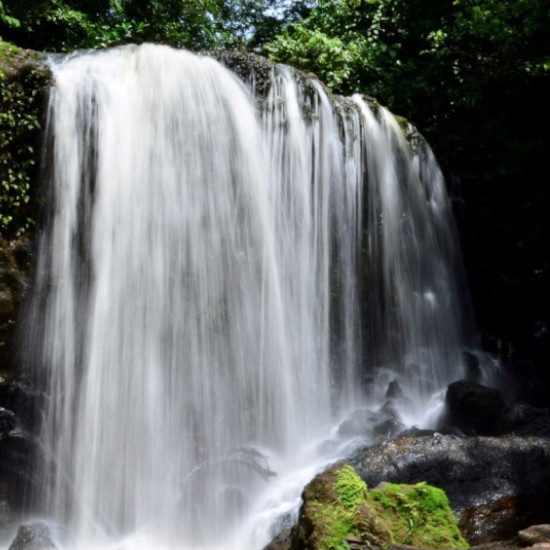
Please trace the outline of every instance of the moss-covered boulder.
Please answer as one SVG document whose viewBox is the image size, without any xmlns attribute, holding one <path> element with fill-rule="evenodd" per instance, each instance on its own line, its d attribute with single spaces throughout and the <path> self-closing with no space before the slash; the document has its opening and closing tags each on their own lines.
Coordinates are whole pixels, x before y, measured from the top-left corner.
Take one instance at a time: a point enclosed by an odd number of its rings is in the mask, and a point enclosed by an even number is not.
<svg viewBox="0 0 550 550">
<path fill-rule="evenodd" d="M 368 493 L 368 500 L 377 515 L 390 531 L 394 542 L 425 548 L 467 548 L 468 545 L 459 531 L 456 518 L 450 507 L 448 499 L 443 490 L 422 482 L 414 485 L 383 483 Z"/>
<path fill-rule="evenodd" d="M 298 523 L 293 532 L 291 550 L 348 550 L 351 542 L 359 542 L 364 548 L 389 549 L 395 544 L 403 544 L 425 548 L 468 548 L 467 544 L 460 534 L 456 520 L 444 491 L 426 484 L 404 485 L 384 483 L 370 491 L 351 466 L 347 464 L 338 464 L 316 477 L 305 489 Z"/>
</svg>

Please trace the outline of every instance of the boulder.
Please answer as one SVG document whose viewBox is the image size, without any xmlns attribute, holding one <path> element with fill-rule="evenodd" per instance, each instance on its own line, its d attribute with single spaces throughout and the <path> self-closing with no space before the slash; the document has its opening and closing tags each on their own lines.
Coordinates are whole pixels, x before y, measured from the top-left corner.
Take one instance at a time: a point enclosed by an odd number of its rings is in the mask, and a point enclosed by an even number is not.
<svg viewBox="0 0 550 550">
<path fill-rule="evenodd" d="M 481 382 L 482 376 L 482 372 L 478 356 L 473 353 L 469 351 L 463 351 L 463 358 L 466 370 L 466 380 L 477 383 Z"/>
<path fill-rule="evenodd" d="M 4 407 L 0 407 L 0 441 L 8 436 L 9 432 L 13 430 L 15 426 L 15 415 L 13 412 L 3 408 Z"/>
<path fill-rule="evenodd" d="M 447 419 L 449 424 L 458 428 L 466 435 L 493 435 L 501 431 L 501 423 L 506 408 L 503 398 L 498 390 L 471 381 L 461 380 L 448 385 L 446 397 Z"/>
<path fill-rule="evenodd" d="M 9 547 L 9 550 L 45 550 L 58 548 L 58 546 L 53 542 L 50 527 L 44 523 L 40 522 L 33 522 L 19 527 L 16 537 Z"/>
<path fill-rule="evenodd" d="M 522 530 L 518 534 L 518 539 L 521 544 L 526 545 L 532 545 L 544 543 L 550 543 L 550 524 L 543 524 L 539 525 L 533 525 L 526 529 Z"/>
<path fill-rule="evenodd" d="M 349 464 L 338 463 L 313 479 L 304 489 L 298 523 L 291 531 L 275 539 L 267 548 L 271 550 L 330 550 L 338 548 L 404 548 L 403 544 L 426 548 L 465 548 L 467 544 L 460 534 L 455 516 L 449 506 L 446 495 L 442 490 L 423 483 L 412 485 L 382 483 L 370 491 Z"/>
<path fill-rule="evenodd" d="M 356 437 L 361 437 L 368 441 L 381 441 L 393 437 L 402 430 L 403 426 L 399 421 L 395 412 L 387 408 L 382 407 L 378 412 L 370 410 L 356 410 L 338 427 L 337 436 L 344 439 Z"/>
<path fill-rule="evenodd" d="M 454 510 L 459 512 L 509 495 L 523 496 L 530 495 L 545 499 L 550 495 L 550 440 L 544 438 L 515 436 L 503 437 L 464 437 L 436 434 L 431 436 L 404 437 L 372 447 L 363 447 L 356 450 L 348 460 L 370 487 L 384 481 L 399 483 L 416 483 L 422 481 L 440 487 L 446 491 Z"/>
<path fill-rule="evenodd" d="M 12 430 L 5 438 L 0 441 L 0 480 L 5 487 L 6 494 L 1 496 L 7 500 L 13 510 L 23 510 L 26 506 L 29 496 L 41 487 L 43 480 L 39 478 L 39 474 L 36 468 L 36 460 L 40 457 L 41 447 L 38 441 L 30 434 L 21 430 Z"/>
<path fill-rule="evenodd" d="M 471 546 L 469 550 L 520 550 L 521 547 L 517 543 L 515 539 L 510 540 L 505 540 L 488 543 L 479 545 Z"/>
<path fill-rule="evenodd" d="M 397 379 L 393 379 L 388 385 L 386 392 L 386 399 L 395 399 L 403 397 L 404 393 Z"/>
<path fill-rule="evenodd" d="M 539 408 L 523 402 L 515 402 L 506 412 L 503 424 L 503 433 L 528 436 L 550 437 L 550 410 L 546 408 Z"/>
<path fill-rule="evenodd" d="M 292 536 L 292 529 L 285 529 L 275 537 L 275 539 L 268 544 L 263 550 L 291 550 Z"/>
<path fill-rule="evenodd" d="M 507 496 L 490 502 L 464 510 L 460 515 L 460 524 L 461 530 L 467 540 L 472 544 L 482 544 L 501 539 L 515 537 L 519 529 L 548 519 L 547 502 L 534 496 L 528 497 Z"/>
<path fill-rule="evenodd" d="M 19 380 L 15 379 L 6 383 L 0 383 L 0 406 L 14 413 L 18 425 L 30 430 L 35 424 L 38 412 L 44 404 L 44 395 L 30 384 Z"/>
</svg>

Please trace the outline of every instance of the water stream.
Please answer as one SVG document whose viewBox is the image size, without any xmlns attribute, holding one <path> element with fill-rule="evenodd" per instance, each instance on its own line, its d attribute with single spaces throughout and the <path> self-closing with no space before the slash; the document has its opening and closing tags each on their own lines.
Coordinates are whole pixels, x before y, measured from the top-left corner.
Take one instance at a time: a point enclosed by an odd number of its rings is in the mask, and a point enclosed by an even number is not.
<svg viewBox="0 0 550 550">
<path fill-rule="evenodd" d="M 418 137 L 414 149 L 403 134 L 415 134 L 412 126 L 402 128 L 388 111 L 361 97 L 333 98 L 319 84 L 286 67 L 273 67 L 266 97 L 254 97 L 252 81 L 244 82 L 214 59 L 159 46 L 145 45 L 77 55 L 54 62 L 44 159 L 50 213 L 41 237 L 25 346 L 48 398 L 39 431 L 45 453 L 39 467 L 43 486 L 33 498 L 33 509 L 68 530 L 65 545 L 72 548 L 260 548 L 296 516 L 301 489 L 317 470 L 348 453 L 355 439 L 336 428 L 353 411 L 368 409 L 379 415 L 390 382 L 404 394 L 393 402 L 392 414 L 404 425 L 428 424 L 438 408 L 438 395 L 450 381 L 462 377 L 464 337 L 461 269 L 449 199 L 433 153 Z"/>
</svg>

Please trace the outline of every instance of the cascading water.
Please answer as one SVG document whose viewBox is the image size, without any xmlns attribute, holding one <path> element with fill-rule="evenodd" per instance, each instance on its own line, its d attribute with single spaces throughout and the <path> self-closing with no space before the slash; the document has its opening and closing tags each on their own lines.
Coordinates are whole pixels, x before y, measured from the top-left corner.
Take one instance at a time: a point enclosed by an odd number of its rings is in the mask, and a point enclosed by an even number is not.
<svg viewBox="0 0 550 550">
<path fill-rule="evenodd" d="M 401 412 L 411 424 L 430 422 L 430 411 L 426 401 L 452 381 L 464 377 L 463 350 L 465 329 L 463 315 L 469 308 L 464 301 L 463 274 L 451 206 L 440 169 L 429 146 L 422 144 L 412 155 L 402 131 L 414 132 L 412 127 L 401 129 L 396 119 L 384 108 L 379 109 L 378 118 L 359 96 L 353 97 L 362 114 L 365 152 L 369 174 L 368 196 L 369 304 L 369 358 L 373 366 L 385 367 L 380 374 L 382 378 L 396 375 L 401 387 L 406 388 L 408 403 Z M 386 385 L 378 384 L 373 391 L 385 390 Z"/>
<path fill-rule="evenodd" d="M 439 168 L 427 145 L 414 153 L 391 114 L 369 106 L 362 98 L 332 99 L 319 83 L 282 66 L 272 69 L 267 93 L 258 106 L 250 88 L 215 60 L 159 46 L 146 45 L 73 56 L 53 65 L 55 81 L 50 100 L 45 157 L 52 204 L 49 221 L 42 234 L 26 344 L 49 396 L 41 429 L 43 490 L 34 498 L 39 510 L 70 530 L 70 547 L 187 548 L 260 548 L 269 540 L 280 516 L 295 514 L 302 485 L 326 462 L 335 459 L 343 447 L 314 445 L 328 437 L 334 424 L 353 409 L 381 406 L 388 381 L 397 376 L 413 410 L 425 410 L 432 395 L 460 374 L 461 324 L 451 214 Z M 379 367 L 374 384 L 361 383 L 365 371 Z"/>
</svg>

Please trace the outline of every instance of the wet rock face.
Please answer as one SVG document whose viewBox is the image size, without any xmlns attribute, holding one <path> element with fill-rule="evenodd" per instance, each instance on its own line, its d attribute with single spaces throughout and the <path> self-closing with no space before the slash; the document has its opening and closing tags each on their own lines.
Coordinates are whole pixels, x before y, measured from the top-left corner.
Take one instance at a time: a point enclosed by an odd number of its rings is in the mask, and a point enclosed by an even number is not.
<svg viewBox="0 0 550 550">
<path fill-rule="evenodd" d="M 205 54 L 215 59 L 224 65 L 250 86 L 253 91 L 256 98 L 260 101 L 267 96 L 271 85 L 271 76 L 277 67 L 281 66 L 260 55 L 248 52 L 230 51 L 213 51 Z M 312 73 L 304 73 L 292 67 L 288 66 L 288 70 L 292 71 L 296 79 L 304 85 L 304 90 L 313 93 L 314 90 L 310 83 L 314 80 L 320 83 L 324 88 L 324 84 Z"/>
<path fill-rule="evenodd" d="M 484 542 L 505 539 L 513 532 L 536 521 L 550 521 L 550 440 L 546 438 L 513 436 L 497 437 L 463 437 L 436 434 L 431 436 L 405 437 L 370 448 L 357 449 L 349 461 L 370 487 L 386 480 L 398 483 L 415 483 L 423 481 L 446 490 L 452 508 L 460 515 L 463 532 L 474 542 Z"/>
<path fill-rule="evenodd" d="M 29 383 L 24 381 L 25 375 L 15 372 L 15 323 L 27 283 L 29 259 L 28 240 L 24 235 L 9 240 L 0 237 L 0 499 L 5 500 L 14 510 L 22 507 L 26 498 L 33 489 L 32 461 L 37 454 L 38 447 L 29 432 L 36 419 L 36 414 L 42 402 L 42 394 L 33 389 Z"/>
<path fill-rule="evenodd" d="M 8 550 L 48 550 L 58 548 L 52 540 L 50 529 L 46 524 L 40 522 L 36 522 L 20 526 L 16 537 L 10 546 Z"/>
<path fill-rule="evenodd" d="M 27 279 L 29 271 L 29 239 L 24 235 L 8 240 L 0 236 L 0 371 L 8 371 L 13 370 L 14 327 L 18 312 L 27 283 Z"/>
<path fill-rule="evenodd" d="M 523 402 L 516 402 L 506 412 L 504 423 L 504 432 L 516 435 L 546 437 L 550 437 L 550 410 L 546 408 L 539 408 Z"/>
<path fill-rule="evenodd" d="M 43 63 L 41 54 L 2 43 L 0 47 L 0 165 L 0 188 L 10 190 L 0 194 L 0 496 L 14 509 L 20 506 L 31 485 L 30 465 L 37 446 L 28 432 L 35 419 L 34 415 L 39 404 L 36 393 L 29 385 L 22 371 L 16 372 L 15 347 L 15 326 L 27 288 L 30 269 L 30 243 L 39 208 L 38 190 L 41 141 L 47 102 L 52 79 L 51 71 Z M 39 546 L 22 546 L 24 540 L 37 541 L 40 530 L 25 526 L 14 548 L 33 548 Z"/>
<path fill-rule="evenodd" d="M 292 529 L 285 529 L 280 533 L 276 536 L 274 540 L 266 546 L 265 546 L 263 550 L 291 550 L 292 538 Z"/>
<path fill-rule="evenodd" d="M 482 377 L 482 371 L 480 367 L 479 358 L 474 354 L 466 350 L 463 354 L 463 358 L 466 369 L 467 374 L 466 379 L 471 382 L 479 383 Z"/>
<path fill-rule="evenodd" d="M 6 438 L 9 434 L 15 427 L 15 415 L 13 412 L 2 407 L 0 407 L 0 441 Z"/>
<path fill-rule="evenodd" d="M 403 426 L 400 423 L 396 414 L 389 410 L 384 409 L 377 412 L 369 410 L 356 410 L 338 427 L 337 437 L 345 439 L 348 438 L 361 437 L 368 441 L 382 441 L 391 437 L 395 437 L 398 432 L 402 430 Z"/>
<path fill-rule="evenodd" d="M 468 438 L 438 434 L 431 436 L 405 437 L 370 448 L 358 449 L 348 460 L 370 487 L 386 480 L 397 483 L 416 483 L 422 481 L 443 488 L 449 497 L 452 508 L 457 512 L 511 495 L 522 496 L 533 495 L 550 502 L 550 440 L 544 438 L 515 436 L 503 437 L 472 437 Z"/>
<path fill-rule="evenodd" d="M 446 397 L 446 413 L 443 423 L 447 431 L 461 435 L 512 435 L 550 437 L 550 409 L 537 407 L 525 402 L 517 401 L 506 407 L 500 391 L 474 382 L 464 380 L 452 383 L 448 387 Z"/>
<path fill-rule="evenodd" d="M 448 387 L 446 397 L 446 403 L 448 414 L 448 424 L 455 426 L 467 435 L 492 435 L 501 431 L 501 424 L 505 409 L 505 403 L 499 391 L 474 382 L 464 380 L 452 383 Z"/>
<path fill-rule="evenodd" d="M 480 506 L 473 507 L 462 512 L 460 518 L 460 527 L 466 539 L 472 544 L 482 544 L 501 539 L 512 539 L 521 528 L 548 520 L 547 501 L 534 496 L 524 497 L 507 496 Z"/>
<path fill-rule="evenodd" d="M 246 82 L 253 82 L 255 91 L 258 96 L 262 97 L 266 97 L 269 87 L 269 81 L 270 75 L 276 65 L 266 58 L 257 54 L 235 51 L 217 51 L 215 52 L 208 52 L 208 56 L 214 58 L 225 66 Z"/>
</svg>

